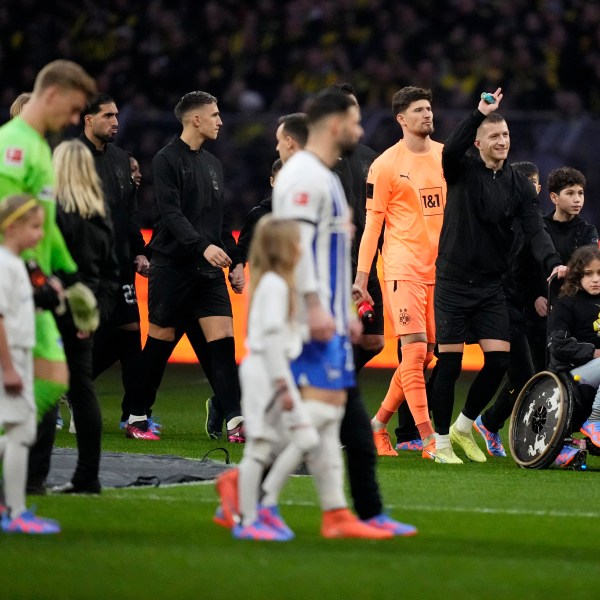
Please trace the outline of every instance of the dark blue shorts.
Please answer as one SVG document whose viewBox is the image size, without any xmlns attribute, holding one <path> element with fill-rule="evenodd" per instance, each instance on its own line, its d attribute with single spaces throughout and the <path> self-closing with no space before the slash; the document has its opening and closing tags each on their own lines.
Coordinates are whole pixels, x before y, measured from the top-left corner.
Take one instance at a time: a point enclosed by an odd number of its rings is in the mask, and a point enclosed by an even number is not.
<svg viewBox="0 0 600 600">
<path fill-rule="evenodd" d="M 327 342 L 319 342 L 313 341 L 304 345 L 301 353 L 291 364 L 291 369 L 298 387 L 309 386 L 323 389 L 338 390 L 349 388 L 355 386 L 355 373 L 352 346 L 346 336 L 337 335 Z"/>
</svg>

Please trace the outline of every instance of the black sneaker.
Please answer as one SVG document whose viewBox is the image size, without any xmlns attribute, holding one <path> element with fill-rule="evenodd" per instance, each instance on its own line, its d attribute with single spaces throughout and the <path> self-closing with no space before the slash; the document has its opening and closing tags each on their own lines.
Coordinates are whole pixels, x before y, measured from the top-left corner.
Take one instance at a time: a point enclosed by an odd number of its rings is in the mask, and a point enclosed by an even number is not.
<svg viewBox="0 0 600 600">
<path fill-rule="evenodd" d="M 214 403 L 214 396 L 206 400 L 206 416 L 205 429 L 207 436 L 211 439 L 219 440 L 222 439 L 224 415 L 218 410 Z"/>
<path fill-rule="evenodd" d="M 96 481 L 84 485 L 82 484 L 73 484 L 72 482 L 68 482 L 62 485 L 52 487 L 51 490 L 52 494 L 90 494 L 97 495 L 101 493 L 101 487 L 100 482 L 96 480 Z"/>
</svg>

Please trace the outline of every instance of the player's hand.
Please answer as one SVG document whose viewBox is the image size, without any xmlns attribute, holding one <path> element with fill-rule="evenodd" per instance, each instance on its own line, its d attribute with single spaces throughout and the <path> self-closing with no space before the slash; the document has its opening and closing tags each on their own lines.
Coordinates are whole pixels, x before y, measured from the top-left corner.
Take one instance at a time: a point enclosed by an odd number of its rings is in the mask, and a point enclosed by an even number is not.
<svg viewBox="0 0 600 600">
<path fill-rule="evenodd" d="M 563 265 L 558 265 L 560 266 L 555 267 L 550 275 L 547 279 L 547 281 L 549 281 L 555 276 L 560 279 L 564 278 L 566 276 L 567 270 L 567 266 Z"/>
<path fill-rule="evenodd" d="M 230 282 L 231 287 L 234 293 L 238 294 L 242 293 L 245 286 L 245 277 L 243 263 L 238 263 L 230 272 L 228 277 Z"/>
<path fill-rule="evenodd" d="M 144 277 L 148 277 L 150 267 L 150 263 L 148 259 L 145 255 L 138 255 L 134 258 L 133 263 L 137 273 Z"/>
<path fill-rule="evenodd" d="M 534 307 L 537 313 L 541 317 L 548 317 L 548 301 L 546 297 L 541 296 L 536 299 L 534 303 Z"/>
<path fill-rule="evenodd" d="M 481 99 L 477 108 L 483 114 L 487 116 L 498 109 L 501 99 L 502 101 L 503 96 L 501 88 L 497 88 L 496 91 L 491 94 L 494 98 L 496 102 L 489 104 L 482 99 Z"/>
<path fill-rule="evenodd" d="M 16 395 L 20 393 L 23 389 L 23 383 L 21 378 L 15 369 L 12 366 L 4 370 L 3 375 L 3 380 L 4 388 L 5 392 L 9 395 Z"/>
<path fill-rule="evenodd" d="M 349 323 L 349 335 L 351 343 L 355 344 L 359 343 L 363 332 L 363 327 L 362 323 L 359 319 L 355 318 L 350 318 Z"/>
<path fill-rule="evenodd" d="M 232 261 L 227 254 L 223 249 L 211 243 L 206 249 L 203 254 L 204 258 L 213 266 L 223 268 L 229 267 Z"/>
<path fill-rule="evenodd" d="M 367 290 L 368 277 L 368 273 L 358 271 L 356 275 L 355 281 L 352 287 L 352 296 L 357 306 L 358 305 L 365 301 L 372 305 L 374 304 L 373 300 Z"/>
<path fill-rule="evenodd" d="M 49 276 L 47 279 L 48 284 L 55 290 L 58 295 L 60 299 L 64 298 L 64 288 L 61 280 L 57 277 L 53 276 Z"/>
<path fill-rule="evenodd" d="M 330 340 L 335 333 L 335 322 L 332 315 L 319 304 L 310 305 L 308 308 L 308 322 L 311 340 L 324 342 Z"/>
</svg>

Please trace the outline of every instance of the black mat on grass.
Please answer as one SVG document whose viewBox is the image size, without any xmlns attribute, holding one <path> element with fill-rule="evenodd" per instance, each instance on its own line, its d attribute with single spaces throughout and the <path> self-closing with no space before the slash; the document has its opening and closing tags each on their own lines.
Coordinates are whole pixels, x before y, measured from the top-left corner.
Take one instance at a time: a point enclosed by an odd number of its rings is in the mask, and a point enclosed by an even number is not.
<svg viewBox="0 0 600 600">
<path fill-rule="evenodd" d="M 155 486 L 179 483 L 213 480 L 222 472 L 230 467 L 229 452 L 224 448 L 215 448 L 201 459 L 192 459 L 171 455 L 149 455 L 134 453 L 120 453 L 104 452 L 101 459 L 100 470 L 100 481 L 103 488 L 110 488 L 141 486 Z M 47 482 L 48 486 L 62 485 L 70 480 L 74 472 L 77 458 L 77 450 L 69 448 L 53 448 L 51 467 Z M 208 458 L 208 454 L 223 459 L 218 461 Z"/>
</svg>

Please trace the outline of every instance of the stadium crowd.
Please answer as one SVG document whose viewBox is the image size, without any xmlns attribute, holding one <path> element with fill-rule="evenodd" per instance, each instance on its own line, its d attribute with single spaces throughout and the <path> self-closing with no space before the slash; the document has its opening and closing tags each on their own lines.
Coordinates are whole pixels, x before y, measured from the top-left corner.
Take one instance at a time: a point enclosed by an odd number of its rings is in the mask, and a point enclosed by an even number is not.
<svg viewBox="0 0 600 600">
<path fill-rule="evenodd" d="M 269 192 L 263 177 L 275 157 L 271 140 L 276 116 L 298 110 L 309 95 L 337 81 L 352 81 L 362 108 L 366 142 L 379 152 L 389 146 L 389 104 L 392 93 L 406 84 L 432 89 L 438 104 L 438 139 L 448 135 L 457 117 L 442 118 L 443 111 L 461 110 L 473 105 L 479 90 L 503 86 L 505 93 L 503 112 L 519 111 L 525 117 L 522 126 L 513 119 L 513 136 L 519 135 L 519 159 L 537 161 L 544 175 L 564 162 L 566 153 L 581 155 L 570 164 L 584 171 L 590 153 L 583 136 L 568 135 L 557 125 L 545 136 L 546 122 L 535 124 L 542 114 L 557 116 L 571 127 L 589 129 L 591 117 L 600 115 L 600 6 L 584 0 L 550 0 L 503 2 L 488 0 L 421 0 L 409 3 L 355 0 L 317 2 L 313 0 L 235 2 L 231 0 L 171 3 L 163 1 L 54 2 L 51 9 L 30 1 L 7 0 L 0 8 L 0 111 L 6 120 L 9 106 L 17 94 L 30 89 L 36 72 L 50 59 L 62 57 L 77 61 L 95 77 L 99 88 L 112 94 L 120 109 L 119 145 L 137 155 L 148 178 L 141 192 L 142 220 L 149 226 L 152 188 L 150 160 L 176 131 L 169 110 L 188 89 L 206 89 L 218 98 L 228 133 L 215 143 L 228 177 L 228 197 L 234 203 L 236 223 Z M 600 186 L 590 173 L 590 191 Z M 543 154 L 548 160 L 548 167 L 535 153 Z M 567 146 L 564 151 L 557 147 L 557 139 Z M 385 117 L 385 126 L 376 126 Z"/>
</svg>

